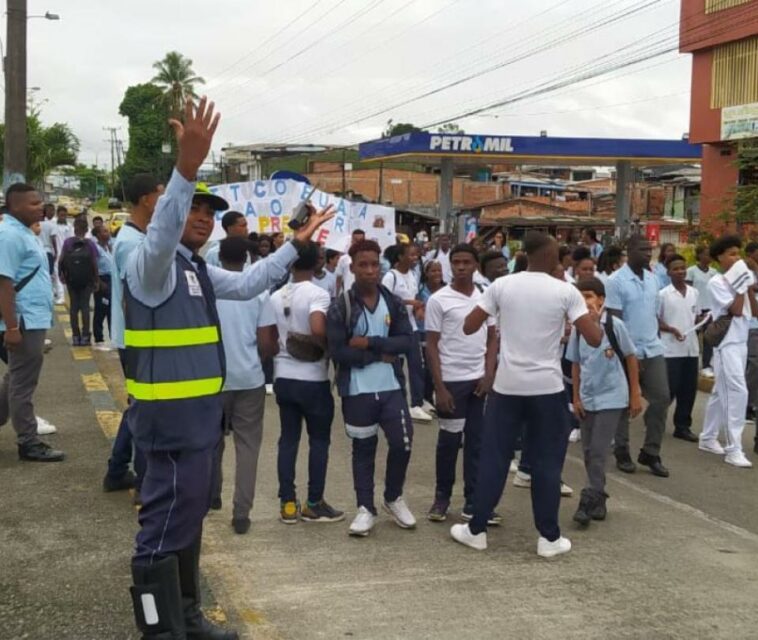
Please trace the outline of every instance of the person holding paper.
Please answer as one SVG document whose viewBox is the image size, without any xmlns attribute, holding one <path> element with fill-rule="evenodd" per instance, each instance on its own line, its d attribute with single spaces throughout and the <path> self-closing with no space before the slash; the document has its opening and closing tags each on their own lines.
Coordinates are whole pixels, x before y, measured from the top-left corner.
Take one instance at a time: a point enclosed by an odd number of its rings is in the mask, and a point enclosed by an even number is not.
<svg viewBox="0 0 758 640">
<path fill-rule="evenodd" d="M 758 307 L 754 295 L 745 295 L 755 291 L 755 277 L 740 256 L 741 240 L 736 236 L 724 236 L 711 244 L 710 255 L 719 263 L 722 273 L 709 281 L 714 322 L 725 316 L 731 316 L 730 325 L 722 340 L 714 348 L 713 364 L 715 375 L 715 383 L 705 413 L 703 429 L 700 435 L 699 448 L 704 451 L 725 456 L 725 462 L 737 467 L 750 468 L 752 464 L 745 455 L 742 448 L 742 435 L 748 398 L 745 374 L 747 359 L 747 343 L 751 318 L 758 313 Z M 726 446 L 722 447 L 718 439 L 722 427 L 726 437 Z"/>
<path fill-rule="evenodd" d="M 680 255 L 675 254 L 667 259 L 666 265 L 671 284 L 663 288 L 658 295 L 658 320 L 668 375 L 668 380 L 671 400 L 677 402 L 673 418 L 674 424 L 674 437 L 690 442 L 698 442 L 698 437 L 691 431 L 692 421 L 692 411 L 697 394 L 698 384 L 699 347 L 695 329 L 699 296 L 697 290 L 686 284 L 687 270 L 686 259 Z"/>
</svg>

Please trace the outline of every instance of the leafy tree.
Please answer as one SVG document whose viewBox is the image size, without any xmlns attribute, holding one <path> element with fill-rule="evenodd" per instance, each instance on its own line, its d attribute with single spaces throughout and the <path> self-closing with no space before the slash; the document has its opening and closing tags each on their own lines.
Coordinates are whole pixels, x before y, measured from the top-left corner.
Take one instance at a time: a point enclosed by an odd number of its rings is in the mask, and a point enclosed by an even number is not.
<svg viewBox="0 0 758 640">
<path fill-rule="evenodd" d="M 758 223 L 758 140 L 750 140 L 740 141 L 737 162 L 739 170 L 739 184 L 734 195 L 734 210 L 735 218 L 738 223 Z"/>
<path fill-rule="evenodd" d="M 105 192 L 105 188 L 111 178 L 108 172 L 96 166 L 89 166 L 81 164 L 77 164 L 76 166 L 67 168 L 63 170 L 64 175 L 79 177 L 80 185 L 79 196 L 86 196 L 95 199 Z"/>
<path fill-rule="evenodd" d="M 438 128 L 437 133 L 444 134 L 455 134 L 464 135 L 465 131 L 456 123 L 451 122 L 443 125 Z"/>
<path fill-rule="evenodd" d="M 119 113 L 129 119 L 129 145 L 124 164 L 120 171 L 121 179 L 127 179 L 137 173 L 144 172 L 162 176 L 172 160 L 171 153 L 167 156 L 162 153 L 162 141 L 167 139 L 167 114 L 163 91 L 154 84 L 148 83 L 129 87 L 119 107 Z"/>
<path fill-rule="evenodd" d="M 171 51 L 161 60 L 154 63 L 153 67 L 158 72 L 151 81 L 163 91 L 169 111 L 174 118 L 179 116 L 186 101 L 190 98 L 197 98 L 194 85 L 205 84 L 205 80 L 201 77 L 197 76 L 192 68 L 193 61 L 176 51 Z"/>
<path fill-rule="evenodd" d="M 26 180 L 33 184 L 42 185 L 45 176 L 50 170 L 60 166 L 69 165 L 74 165 L 80 148 L 79 140 L 66 123 L 55 123 L 48 127 L 42 123 L 39 109 L 32 108 L 27 116 L 27 163 Z M 0 147 L 4 146 L 5 125 L 0 123 Z M 0 158 L 0 165 L 2 165 L 2 158 Z"/>
<path fill-rule="evenodd" d="M 420 128 L 410 123 L 394 123 L 392 119 L 387 120 L 387 127 L 381 136 L 385 138 L 391 137 L 408 133 L 419 132 L 424 131 Z"/>
</svg>

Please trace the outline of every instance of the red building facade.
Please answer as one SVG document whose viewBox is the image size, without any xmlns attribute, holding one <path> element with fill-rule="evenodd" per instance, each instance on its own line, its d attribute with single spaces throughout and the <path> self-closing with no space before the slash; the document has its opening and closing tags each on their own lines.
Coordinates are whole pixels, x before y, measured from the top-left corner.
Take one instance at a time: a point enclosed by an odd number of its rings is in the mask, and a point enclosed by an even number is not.
<svg viewBox="0 0 758 640">
<path fill-rule="evenodd" d="M 703 153 L 701 204 L 701 224 L 705 229 L 716 231 L 724 225 L 720 215 L 733 207 L 734 191 L 740 179 L 737 157 L 739 141 L 751 137 L 758 137 L 758 0 L 681 0 L 680 51 L 693 55 L 690 130 L 690 142 L 704 144 Z"/>
</svg>

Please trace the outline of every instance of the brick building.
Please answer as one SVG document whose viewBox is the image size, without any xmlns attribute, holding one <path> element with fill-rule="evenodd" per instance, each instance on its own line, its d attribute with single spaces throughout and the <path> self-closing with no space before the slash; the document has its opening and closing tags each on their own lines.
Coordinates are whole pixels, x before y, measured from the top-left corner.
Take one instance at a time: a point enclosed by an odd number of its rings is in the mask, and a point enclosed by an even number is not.
<svg viewBox="0 0 758 640">
<path fill-rule="evenodd" d="M 740 140 L 758 138 L 758 0 L 681 0 L 680 51 L 692 54 L 692 90 L 690 128 L 690 142 L 704 143 L 702 168 L 701 225 L 714 232 L 724 225 L 719 214 L 733 209 L 735 189 L 745 177 L 737 165 Z"/>
</svg>

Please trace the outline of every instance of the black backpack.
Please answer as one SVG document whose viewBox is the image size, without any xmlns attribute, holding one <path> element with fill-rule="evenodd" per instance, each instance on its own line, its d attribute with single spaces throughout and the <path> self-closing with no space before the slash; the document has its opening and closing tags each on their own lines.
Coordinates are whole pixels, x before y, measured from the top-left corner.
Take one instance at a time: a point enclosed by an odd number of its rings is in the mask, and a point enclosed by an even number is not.
<svg viewBox="0 0 758 640">
<path fill-rule="evenodd" d="M 92 283 L 94 279 L 93 264 L 93 259 L 86 240 L 82 239 L 75 239 L 70 250 L 66 252 L 62 259 L 62 272 L 65 278 L 66 283 L 71 289 L 78 290 L 84 289 Z"/>
</svg>

